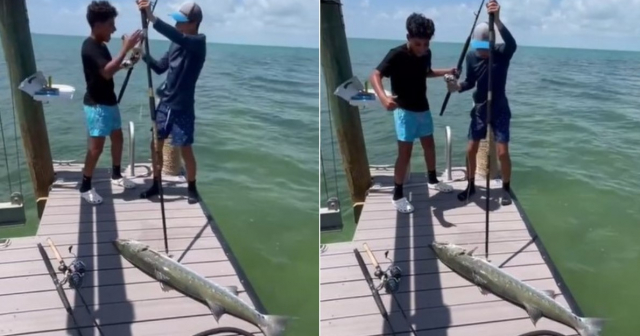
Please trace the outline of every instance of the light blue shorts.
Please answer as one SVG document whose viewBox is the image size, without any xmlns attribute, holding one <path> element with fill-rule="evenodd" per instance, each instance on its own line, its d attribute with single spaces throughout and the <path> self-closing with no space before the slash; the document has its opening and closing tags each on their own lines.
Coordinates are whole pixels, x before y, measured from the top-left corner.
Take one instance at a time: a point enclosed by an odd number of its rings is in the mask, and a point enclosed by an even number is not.
<svg viewBox="0 0 640 336">
<path fill-rule="evenodd" d="M 89 106 L 85 105 L 84 109 L 88 131 L 90 137 L 105 137 L 110 135 L 113 131 L 121 129 L 121 118 L 119 108 L 117 105 L 110 106 L 104 105 L 99 105 Z"/>
<path fill-rule="evenodd" d="M 417 139 L 433 135 L 433 121 L 430 111 L 420 112 L 413 112 L 398 108 L 394 112 L 395 127 L 398 140 L 404 142 L 413 142 Z"/>
</svg>

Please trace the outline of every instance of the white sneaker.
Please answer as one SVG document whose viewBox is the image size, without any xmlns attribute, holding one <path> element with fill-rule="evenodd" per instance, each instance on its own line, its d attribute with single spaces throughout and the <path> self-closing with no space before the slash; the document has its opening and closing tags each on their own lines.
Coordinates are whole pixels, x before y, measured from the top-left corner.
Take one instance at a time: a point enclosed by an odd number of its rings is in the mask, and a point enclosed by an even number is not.
<svg viewBox="0 0 640 336">
<path fill-rule="evenodd" d="M 414 207 L 412 205 L 405 197 L 402 198 L 397 200 L 392 200 L 392 202 L 398 212 L 403 213 L 410 213 L 414 211 Z"/>
<path fill-rule="evenodd" d="M 448 193 L 452 192 L 454 188 L 450 185 L 440 181 L 439 182 L 434 184 L 428 183 L 428 188 L 434 190 L 436 190 L 441 192 Z"/>
<path fill-rule="evenodd" d="M 118 179 L 112 179 L 111 181 L 112 185 L 123 187 L 126 189 L 132 189 L 136 187 L 138 185 L 137 184 L 123 176 L 124 177 L 122 177 Z"/>
</svg>

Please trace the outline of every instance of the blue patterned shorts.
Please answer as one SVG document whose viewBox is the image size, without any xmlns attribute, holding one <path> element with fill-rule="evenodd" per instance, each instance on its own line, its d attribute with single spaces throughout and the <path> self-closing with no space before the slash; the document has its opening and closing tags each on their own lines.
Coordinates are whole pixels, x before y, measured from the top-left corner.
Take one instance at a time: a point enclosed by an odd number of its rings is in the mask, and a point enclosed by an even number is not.
<svg viewBox="0 0 640 336">
<path fill-rule="evenodd" d="M 118 105 L 109 106 L 105 105 L 96 105 L 92 106 L 84 105 L 84 109 L 88 131 L 90 137 L 105 137 L 110 135 L 114 131 L 121 129 L 121 118 Z"/>
<path fill-rule="evenodd" d="M 167 104 L 160 102 L 156 109 L 156 124 L 158 131 L 158 140 L 164 140 L 171 136 L 171 145 L 178 147 L 189 146 L 193 144 L 194 140 L 195 113 L 185 113 L 181 111 L 172 110 Z"/>
</svg>

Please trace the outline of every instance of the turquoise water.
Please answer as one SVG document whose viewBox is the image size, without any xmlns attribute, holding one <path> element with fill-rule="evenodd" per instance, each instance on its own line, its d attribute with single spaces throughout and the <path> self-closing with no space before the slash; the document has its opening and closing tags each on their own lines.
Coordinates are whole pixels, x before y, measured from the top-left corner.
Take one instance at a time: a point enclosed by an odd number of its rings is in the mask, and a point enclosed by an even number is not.
<svg viewBox="0 0 640 336">
<path fill-rule="evenodd" d="M 637 285 L 640 274 L 640 246 L 636 243 L 640 234 L 640 207 L 636 204 L 640 196 L 640 116 L 638 112 L 640 85 L 640 53 L 628 52 L 520 47 L 511 64 L 507 90 L 513 111 L 511 148 L 513 164 L 512 185 L 551 256 L 586 315 L 611 319 L 605 329 L 605 336 L 638 336 L 640 321 L 634 316 L 640 309 L 640 291 Z M 445 92 L 444 81 L 440 78 L 428 80 L 428 96 L 433 109 L 439 172 L 444 168 L 444 126 L 449 125 L 453 130 L 454 165 L 463 166 L 465 145 L 471 99 L 470 93 L 453 94 L 444 117 L 438 116 Z M 361 111 L 362 122 L 370 164 L 394 164 L 396 147 L 391 114 L 379 108 Z M 350 39 L 349 45 L 354 74 L 364 81 L 390 48 L 403 42 L 397 41 Z M 322 118 L 322 146 L 330 196 L 335 194 L 333 186 L 334 177 L 324 81 L 321 94 Z M 456 65 L 462 44 L 432 43 L 434 67 L 449 68 Z M 350 239 L 353 233 L 353 214 L 348 210 L 344 215 L 347 228 L 340 234 L 322 234 L 323 243 Z M 340 162 L 337 173 L 343 209 L 350 209 L 350 199 Z M 424 160 L 416 149 L 412 162 L 413 171 L 425 171 Z"/>
<path fill-rule="evenodd" d="M 198 177 L 199 189 L 262 301 L 270 313 L 300 317 L 292 325 L 290 335 L 317 335 L 318 325 L 318 158 L 318 49 L 310 49 L 209 44 L 208 57 L 197 87 L 197 116 L 195 149 L 199 168 Z M 80 57 L 81 37 L 33 35 L 38 69 L 53 77 L 54 82 L 75 86 L 78 91 L 73 101 L 64 105 L 44 105 L 52 153 L 55 159 L 83 159 L 86 147 L 84 117 L 81 107 L 84 83 Z M 146 71 L 140 67 L 134 71 L 121 106 L 124 122 L 135 121 L 138 131 L 137 161 L 148 160 L 149 121 L 146 91 Z M 9 143 L 10 165 L 15 181 L 17 174 L 13 144 L 13 128 L 5 62 L 0 60 L 0 111 L 5 122 L 5 134 Z M 33 234 L 37 224 L 31 187 L 25 171 L 22 175 L 29 211 L 29 223 L 27 227 L 0 230 L 0 237 Z M 0 163 L 0 199 L 8 198 L 5 165 L 3 159 Z M 160 56 L 168 47 L 168 41 L 152 41 L 152 54 Z M 103 155 L 99 165 L 110 166 L 110 155 Z M 125 75 L 124 71 L 116 75 L 117 91 Z M 111 42 L 112 55 L 118 50 L 119 41 Z M 160 76 L 154 76 L 154 85 L 160 84 Z"/>
</svg>

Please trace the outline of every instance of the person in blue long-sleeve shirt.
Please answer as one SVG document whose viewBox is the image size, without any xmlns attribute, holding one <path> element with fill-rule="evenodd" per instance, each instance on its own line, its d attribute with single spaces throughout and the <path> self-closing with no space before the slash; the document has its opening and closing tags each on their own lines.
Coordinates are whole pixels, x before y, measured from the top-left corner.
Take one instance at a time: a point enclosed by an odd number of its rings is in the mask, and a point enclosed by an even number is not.
<svg viewBox="0 0 640 336">
<path fill-rule="evenodd" d="M 199 33 L 199 27 L 202 21 L 202 12 L 200 6 L 192 2 L 185 3 L 179 10 L 171 15 L 176 22 L 175 27 L 168 24 L 153 15 L 150 9 L 149 0 L 139 0 L 138 5 L 141 10 L 145 10 L 149 21 L 153 24 L 153 28 L 172 42 L 168 50 L 160 60 L 153 59 L 151 55 L 145 54 L 142 58 L 156 74 L 167 73 L 165 82 L 160 85 L 156 91 L 159 100 L 155 113 L 159 145 L 163 147 L 163 143 L 170 135 L 172 145 L 181 148 L 182 157 L 185 162 L 188 186 L 188 203 L 197 203 L 199 198 L 196 186 L 196 162 L 192 147 L 194 140 L 195 108 L 195 87 L 206 58 L 206 35 Z M 152 186 L 141 194 L 141 198 L 148 198 L 159 194 L 159 172 L 156 168 L 157 164 L 162 165 L 162 157 L 158 157 L 159 162 L 153 163 L 154 177 Z"/>
<path fill-rule="evenodd" d="M 476 156 L 479 146 L 479 142 L 486 137 L 487 129 L 487 113 L 486 104 L 488 92 L 488 76 L 487 72 L 489 52 L 489 27 L 487 23 L 480 23 L 475 27 L 471 44 L 472 49 L 466 56 L 466 79 L 459 83 L 448 83 L 449 92 L 465 92 L 475 87 L 476 89 L 473 93 L 474 106 L 471 111 L 471 120 L 469 128 L 467 152 L 468 164 L 468 184 L 466 189 L 457 196 L 460 201 L 466 201 L 471 195 L 475 194 L 475 186 Z M 493 0 L 487 4 L 487 13 L 494 13 L 494 21 L 498 31 L 504 40 L 504 44 L 496 44 L 493 51 L 492 84 L 492 112 L 491 125 L 496 143 L 498 158 L 500 162 L 503 184 L 501 203 L 505 207 L 512 203 L 510 195 L 511 162 L 509 154 L 508 145 L 510 138 L 510 126 L 511 112 L 506 93 L 507 76 L 510 62 L 517 48 L 516 41 L 500 19 L 500 7 L 497 1 Z"/>
</svg>

